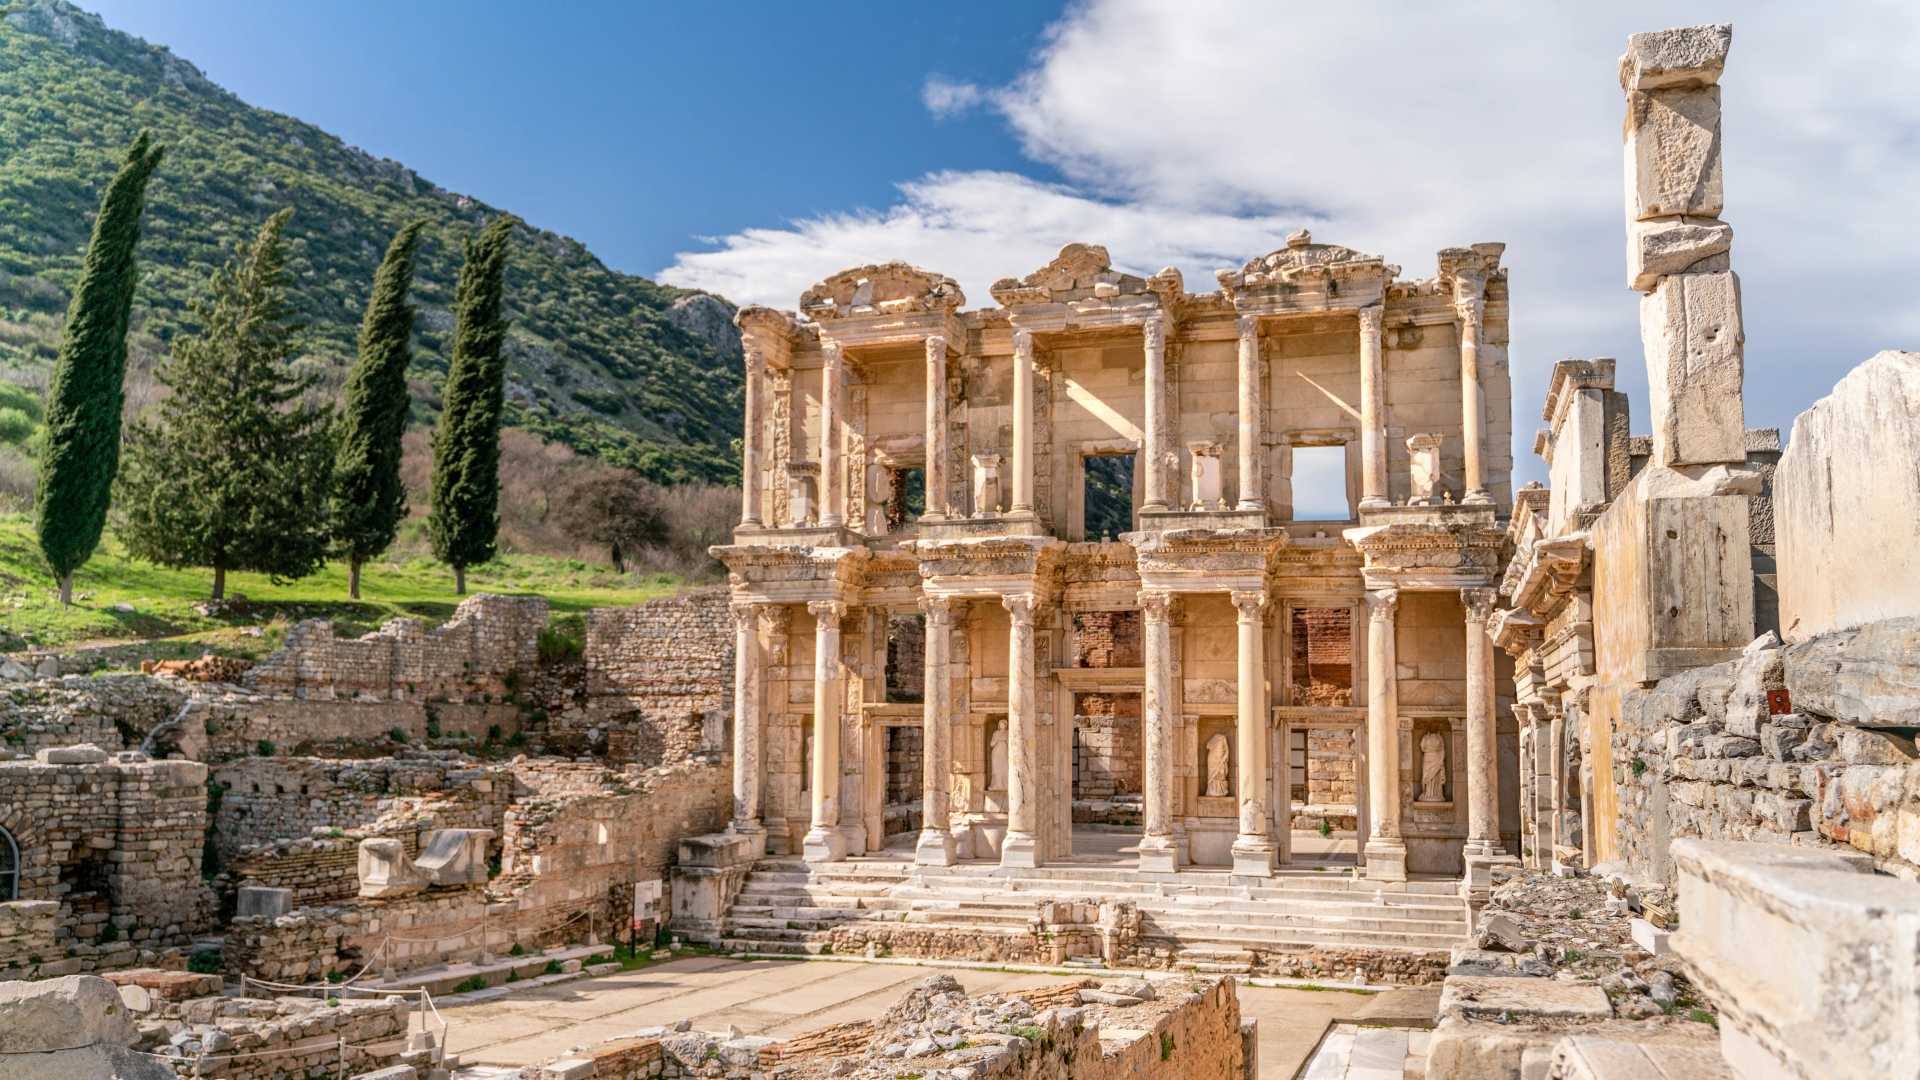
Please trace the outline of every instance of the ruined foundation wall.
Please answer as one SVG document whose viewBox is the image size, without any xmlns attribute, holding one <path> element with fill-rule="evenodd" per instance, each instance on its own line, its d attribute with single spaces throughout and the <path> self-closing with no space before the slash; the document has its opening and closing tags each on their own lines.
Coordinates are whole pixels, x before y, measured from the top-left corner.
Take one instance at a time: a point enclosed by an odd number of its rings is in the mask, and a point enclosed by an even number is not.
<svg viewBox="0 0 1920 1080">
<path fill-rule="evenodd" d="M 1920 759 L 1910 733 L 1920 722 L 1920 617 L 1886 621 L 1782 647 L 1751 650 L 1739 660 L 1685 672 L 1623 696 L 1610 754 L 1620 807 L 1616 829 L 1621 854 L 1638 873 L 1666 883 L 1673 873 L 1668 844 L 1679 837 L 1854 848 L 1872 855 L 1879 868 L 1911 877 L 1920 872 L 1920 801 Z"/>
<path fill-rule="evenodd" d="M 596 609 L 588 614 L 586 651 L 588 708 L 582 721 L 603 734 L 608 758 L 650 766 L 680 762 L 699 751 L 723 749 L 732 711 L 734 632 L 725 588 L 694 590 L 631 607 Z M 581 738 L 586 732 L 549 731 L 549 739 Z"/>
<path fill-rule="evenodd" d="M 91 744 L 108 751 L 135 748 L 143 734 L 178 713 L 187 696 L 178 688 L 143 675 L 113 675 L 109 676 L 71 676 L 10 685 L 0 690 L 0 750 L 32 755 L 42 749 Z"/>
<path fill-rule="evenodd" d="M 462 602 L 446 625 L 433 629 L 416 619 L 391 619 L 380 630 L 356 639 L 337 639 L 328 620 L 308 620 L 292 628 L 282 648 L 246 673 L 242 684 L 255 690 L 323 697 L 365 697 L 406 700 L 435 694 L 459 699 L 484 687 L 504 690 L 503 679 L 508 673 L 532 667 L 538 660 L 538 639 L 548 620 L 548 605 L 544 597 L 508 597 L 481 593 Z"/>
</svg>

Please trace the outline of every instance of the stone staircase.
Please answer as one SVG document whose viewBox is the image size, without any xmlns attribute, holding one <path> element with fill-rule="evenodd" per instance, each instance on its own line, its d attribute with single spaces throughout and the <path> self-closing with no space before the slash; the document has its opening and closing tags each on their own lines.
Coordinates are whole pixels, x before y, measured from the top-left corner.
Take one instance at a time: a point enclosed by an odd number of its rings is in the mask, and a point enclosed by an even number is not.
<svg viewBox="0 0 1920 1080">
<path fill-rule="evenodd" d="M 1469 930 L 1456 881 L 1418 881 L 1384 886 L 1352 877 L 1344 868 L 1288 868 L 1257 885 L 1231 880 L 1225 871 L 1190 871 L 1144 879 L 1133 867 L 1068 863 L 1012 872 L 986 863 L 932 869 L 897 860 L 863 859 L 811 865 L 792 857 L 773 857 L 757 863 L 723 922 L 723 947 L 737 951 L 797 955 L 823 953 L 834 928 L 868 924 L 1011 935 L 1027 934 L 1040 901 L 1131 899 L 1142 912 L 1142 946 L 1172 953 L 1175 967 L 1201 972 L 1246 973 L 1254 965 L 1253 949 L 1286 950 L 1320 946 L 1345 949 L 1444 951 L 1458 944 Z"/>
</svg>

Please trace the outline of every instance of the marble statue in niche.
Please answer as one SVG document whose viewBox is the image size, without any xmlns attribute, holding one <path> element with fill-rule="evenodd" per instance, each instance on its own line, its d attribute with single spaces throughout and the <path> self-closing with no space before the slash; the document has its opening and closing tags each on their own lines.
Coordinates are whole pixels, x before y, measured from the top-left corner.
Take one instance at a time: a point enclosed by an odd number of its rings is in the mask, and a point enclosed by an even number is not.
<svg viewBox="0 0 1920 1080">
<path fill-rule="evenodd" d="M 1225 733 L 1216 733 L 1208 740 L 1206 753 L 1207 781 L 1205 795 L 1209 797 L 1230 797 L 1229 762 L 1229 741 Z"/>
<path fill-rule="evenodd" d="M 990 767 L 988 789 L 992 791 L 1006 791 L 1008 787 L 1008 751 L 1006 726 L 1003 724 L 995 727 L 990 740 L 989 751 L 989 761 Z"/>
<path fill-rule="evenodd" d="M 1421 759 L 1420 775 L 1421 779 L 1418 802 L 1445 802 L 1446 756 L 1446 736 L 1438 731 L 1429 731 L 1421 737 L 1419 744 Z"/>
</svg>

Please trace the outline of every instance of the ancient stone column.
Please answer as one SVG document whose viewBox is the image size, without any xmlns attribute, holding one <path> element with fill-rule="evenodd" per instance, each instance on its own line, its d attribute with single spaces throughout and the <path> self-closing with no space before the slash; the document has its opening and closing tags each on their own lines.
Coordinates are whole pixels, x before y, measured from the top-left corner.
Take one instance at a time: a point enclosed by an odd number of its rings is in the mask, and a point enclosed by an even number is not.
<svg viewBox="0 0 1920 1080">
<path fill-rule="evenodd" d="M 1567 724 L 1563 708 L 1554 708 L 1550 718 L 1548 746 L 1550 779 L 1550 815 L 1551 833 L 1545 862 L 1548 868 L 1557 867 L 1559 858 L 1557 849 L 1562 846 L 1578 846 L 1571 836 L 1565 818 L 1568 786 L 1567 767 Z"/>
<path fill-rule="evenodd" d="M 1460 351 L 1461 360 L 1463 465 L 1465 490 L 1462 503 L 1483 504 L 1491 501 L 1486 485 L 1482 456 L 1486 419 L 1480 376 L 1479 350 L 1484 324 L 1484 282 L 1461 278 L 1456 284 L 1455 310 L 1461 326 Z"/>
<path fill-rule="evenodd" d="M 742 505 L 741 524 L 747 526 L 761 525 L 762 479 L 761 443 L 762 439 L 762 397 L 766 366 L 764 348 L 750 338 L 743 342 L 745 350 L 745 379 L 743 389 L 744 404 L 742 454 Z"/>
<path fill-rule="evenodd" d="M 730 608 L 735 628 L 735 708 L 733 750 L 734 815 L 728 830 L 755 839 L 759 853 L 764 853 L 765 828 L 761 820 L 762 719 L 763 707 L 763 657 L 759 630 L 760 606 L 736 602 Z"/>
<path fill-rule="evenodd" d="M 1495 722 L 1494 660 L 1486 626 L 1496 598 L 1492 588 L 1468 588 L 1460 591 L 1465 611 L 1466 721 L 1468 820 L 1467 856 L 1493 857 L 1501 854 L 1498 806 L 1498 761 Z"/>
<path fill-rule="evenodd" d="M 955 847 L 950 827 L 950 799 L 952 734 L 950 660 L 952 628 L 952 599 L 930 595 L 919 600 L 925 616 L 925 675 L 923 715 L 923 826 L 916 845 L 915 860 L 918 864 L 945 866 L 955 862 Z"/>
<path fill-rule="evenodd" d="M 1399 590 L 1391 588 L 1368 591 L 1366 598 L 1369 617 L 1368 648 L 1368 789 L 1370 832 L 1365 844 L 1366 872 L 1369 878 L 1403 882 L 1406 878 L 1406 850 L 1401 831 L 1401 800 L 1399 766 L 1395 624 Z"/>
<path fill-rule="evenodd" d="M 1239 493 L 1237 509 L 1244 511 L 1260 511 L 1265 509 L 1263 455 L 1264 425 L 1264 404 L 1262 392 L 1258 317 L 1242 315 L 1238 320 L 1238 431 Z"/>
<path fill-rule="evenodd" d="M 1236 740 L 1238 835 L 1232 847 L 1232 874 L 1269 877 L 1273 874 L 1275 850 L 1269 831 L 1267 777 L 1269 733 L 1266 684 L 1264 630 L 1266 595 L 1259 591 L 1233 591 L 1230 596 L 1237 612 L 1238 647 L 1237 666 L 1237 713 Z"/>
<path fill-rule="evenodd" d="M 1358 310 L 1360 369 L 1361 439 L 1362 447 L 1362 508 L 1384 507 L 1390 502 L 1387 466 L 1385 390 L 1382 351 L 1383 305 L 1373 305 Z"/>
<path fill-rule="evenodd" d="M 941 335 L 929 335 L 925 342 L 926 376 L 925 462 L 924 467 L 925 506 L 923 519 L 933 521 L 945 520 L 948 505 L 947 448 L 948 421 L 947 396 L 947 339 Z"/>
<path fill-rule="evenodd" d="M 824 529 L 842 526 L 844 500 L 840 475 L 839 403 L 844 366 L 843 350 L 840 343 L 830 340 L 822 340 L 823 358 L 820 421 L 820 496 L 819 523 Z"/>
<path fill-rule="evenodd" d="M 1001 601 L 1010 614 L 1009 639 L 1008 720 L 1008 826 L 1001 853 L 1002 867 L 1034 867 L 1040 865 L 1036 839 L 1037 777 L 1035 755 L 1036 733 L 1035 669 L 1033 619 L 1036 596 L 1030 592 L 1005 595 Z"/>
<path fill-rule="evenodd" d="M 1034 422 L 1034 346 L 1032 333 L 1025 329 L 1016 329 L 1013 334 L 1013 393 L 1011 514 L 1033 514 L 1034 452 L 1033 440 Z"/>
<path fill-rule="evenodd" d="M 811 826 L 803 841 L 803 856 L 808 861 L 834 861 L 844 858 L 847 844 L 839 828 L 841 697 L 840 624 L 846 613 L 846 603 L 839 601 L 812 601 L 806 606 L 816 621 L 815 648 L 813 757 L 811 763 Z"/>
<path fill-rule="evenodd" d="M 1165 355 L 1167 321 L 1164 316 L 1153 316 L 1143 323 L 1145 363 L 1145 407 L 1143 427 L 1144 510 L 1166 511 L 1169 507 L 1165 464 L 1166 388 Z"/>
<path fill-rule="evenodd" d="M 1138 595 L 1143 618 L 1144 708 L 1144 834 L 1138 846 L 1140 871 L 1168 873 L 1176 872 L 1178 856 L 1173 829 L 1172 794 L 1173 785 L 1175 718 L 1172 714 L 1172 657 L 1170 626 L 1171 593 L 1145 590 Z"/>
</svg>

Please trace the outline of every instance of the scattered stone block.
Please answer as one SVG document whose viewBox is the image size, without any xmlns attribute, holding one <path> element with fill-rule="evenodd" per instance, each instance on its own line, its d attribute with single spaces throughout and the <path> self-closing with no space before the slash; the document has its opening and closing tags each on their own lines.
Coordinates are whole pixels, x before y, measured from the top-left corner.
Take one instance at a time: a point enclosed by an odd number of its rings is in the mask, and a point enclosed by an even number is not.
<svg viewBox="0 0 1920 1080">
<path fill-rule="evenodd" d="M 1731 272 L 1664 276 L 1641 301 L 1640 320 L 1643 347 L 1648 368 L 1654 465 L 1666 467 L 1744 462 L 1746 458 L 1743 400 L 1744 338 L 1738 277 Z"/>
<path fill-rule="evenodd" d="M 42 749 L 35 754 L 37 763 L 44 765 L 74 765 L 97 764 L 107 762 L 110 756 L 107 752 L 92 744 L 81 744 L 76 746 Z"/>
<path fill-rule="evenodd" d="M 1439 1008 L 1441 1018 L 1529 1020 L 1596 1020 L 1611 1017 L 1612 1011 L 1605 994 L 1598 986 L 1519 977 L 1449 976 L 1443 985 Z"/>
<path fill-rule="evenodd" d="M 294 905 L 292 889 L 255 886 L 242 886 L 237 891 L 235 913 L 237 917 L 256 916 L 274 918 L 289 913 Z"/>
</svg>

